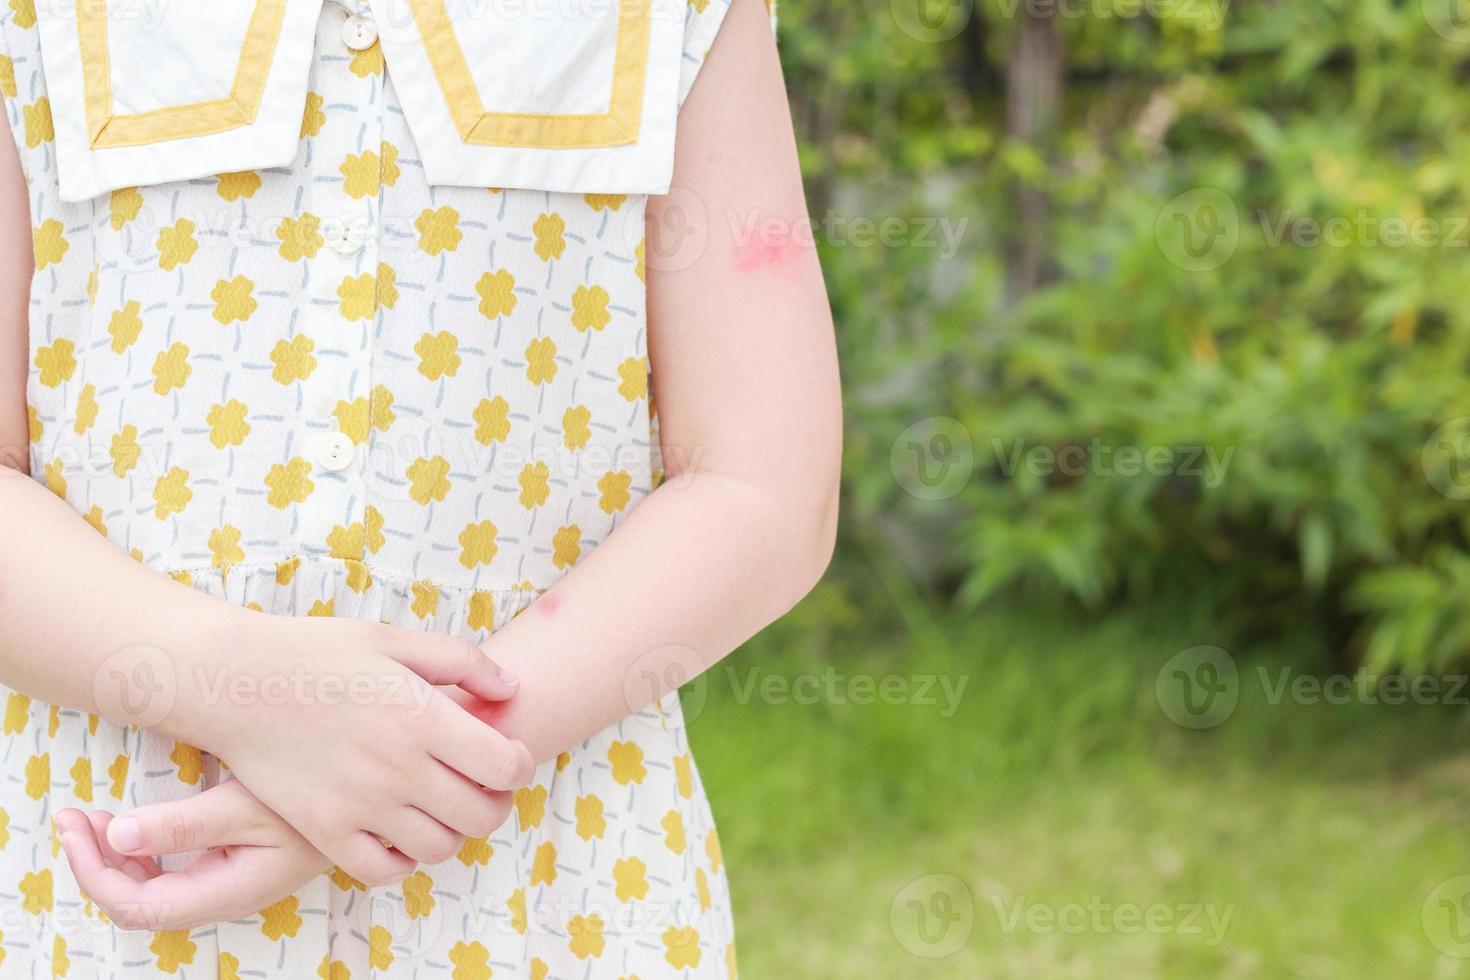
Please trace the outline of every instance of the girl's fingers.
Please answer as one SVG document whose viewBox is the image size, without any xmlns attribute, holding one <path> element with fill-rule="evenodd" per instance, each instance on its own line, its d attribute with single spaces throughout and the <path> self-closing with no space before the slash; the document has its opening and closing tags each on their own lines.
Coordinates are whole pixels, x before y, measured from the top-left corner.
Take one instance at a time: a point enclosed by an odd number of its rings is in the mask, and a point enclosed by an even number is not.
<svg viewBox="0 0 1470 980">
<path fill-rule="evenodd" d="M 137 881 L 123 871 L 108 864 L 90 822 L 83 817 L 77 823 L 65 823 L 60 839 L 69 864 L 82 892 L 103 910 L 112 921 L 123 929 L 144 929 L 167 928 L 171 920 L 171 911 L 166 897 L 148 889 L 156 879 Z"/>
<path fill-rule="evenodd" d="M 249 915 L 293 893 L 326 869 L 326 862 L 306 844 L 283 847 L 244 846 L 213 849 L 197 858 L 181 871 L 163 874 L 148 885 L 166 898 L 172 911 L 170 929 L 183 929 L 225 921 Z"/>
<path fill-rule="evenodd" d="M 518 688 L 518 679 L 503 670 L 473 641 L 443 635 L 388 628 L 393 638 L 386 646 L 385 653 L 433 685 L 454 685 L 487 700 L 502 701 L 511 698 Z"/>
<path fill-rule="evenodd" d="M 170 854 L 226 845 L 276 844 L 266 833 L 268 810 L 232 778 L 200 794 L 182 800 L 143 806 L 113 818 L 106 829 L 107 842 L 120 854 L 136 856 Z"/>
<path fill-rule="evenodd" d="M 426 774 L 426 799 L 431 801 L 421 807 L 424 811 L 450 829 L 468 838 L 483 838 L 491 834 L 505 822 L 512 804 L 510 793 L 487 790 L 441 762 L 431 759 L 428 764 L 434 771 Z"/>
<path fill-rule="evenodd" d="M 486 724 L 493 724 L 495 718 L 500 710 L 497 705 L 474 695 L 458 687 L 443 687 L 438 690 L 448 699 L 452 701 L 476 719 Z"/>
<path fill-rule="evenodd" d="M 394 884 L 404 879 L 414 871 L 415 863 L 411 858 L 385 846 L 379 838 L 365 831 L 359 831 L 351 834 L 326 855 L 340 868 L 349 875 L 367 886 L 376 887 Z"/>
<path fill-rule="evenodd" d="M 523 743 L 511 739 L 474 716 L 453 701 L 437 693 L 430 707 L 434 738 L 428 749 L 431 755 L 479 785 L 491 790 L 510 791 L 523 787 L 534 779 L 536 766 L 530 751 Z"/>
<path fill-rule="evenodd" d="M 168 930 L 185 929 L 247 915 L 295 891 L 326 868 L 326 862 L 303 841 L 292 839 L 284 846 L 245 846 L 211 849 L 179 872 L 163 873 L 151 858 L 122 855 L 110 847 L 105 836 L 111 817 L 105 813 L 87 815 L 71 808 L 56 815 L 60 838 L 70 866 L 82 890 L 116 925 L 125 930 Z"/>
<path fill-rule="evenodd" d="M 65 808 L 58 811 L 53 818 L 59 835 L 70 831 L 84 830 L 83 825 L 90 826 L 87 815 L 81 810 L 74 808 Z"/>
<path fill-rule="evenodd" d="M 457 834 L 429 815 L 413 806 L 401 806 L 377 815 L 372 831 L 392 843 L 394 850 L 421 864 L 437 864 L 448 860 L 458 853 L 464 842 L 464 835 Z"/>
<path fill-rule="evenodd" d="M 106 836 L 108 826 L 114 817 L 111 813 L 104 811 L 92 811 L 87 815 L 105 862 L 110 866 L 121 870 L 136 881 L 142 881 L 163 873 L 152 857 L 124 855 L 114 849 L 108 841 Z"/>
</svg>

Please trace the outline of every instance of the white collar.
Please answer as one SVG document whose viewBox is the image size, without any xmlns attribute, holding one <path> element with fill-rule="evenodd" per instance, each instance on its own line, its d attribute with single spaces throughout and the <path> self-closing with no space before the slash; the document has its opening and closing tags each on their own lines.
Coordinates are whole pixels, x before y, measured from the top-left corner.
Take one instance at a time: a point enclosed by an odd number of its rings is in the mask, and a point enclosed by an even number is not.
<svg viewBox="0 0 1470 980">
<path fill-rule="evenodd" d="M 371 20 L 431 184 L 524 188 L 587 193 L 664 193 L 671 178 L 686 0 L 258 0 L 251 4 L 166 4 L 147 31 L 122 18 L 122 0 L 81 3 L 37 5 L 43 64 L 55 119 L 61 197 L 76 202 L 122 187 L 155 184 L 224 172 L 290 165 L 296 156 L 309 72 L 324 2 Z"/>
</svg>

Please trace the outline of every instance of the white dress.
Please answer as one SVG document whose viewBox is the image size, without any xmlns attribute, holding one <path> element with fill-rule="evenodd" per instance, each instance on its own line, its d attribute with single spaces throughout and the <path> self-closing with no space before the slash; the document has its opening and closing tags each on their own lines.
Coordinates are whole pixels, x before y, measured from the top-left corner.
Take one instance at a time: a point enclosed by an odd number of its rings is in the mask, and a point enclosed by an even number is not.
<svg viewBox="0 0 1470 980">
<path fill-rule="evenodd" d="M 600 18 L 551 3 L 549 19 L 500 20 L 497 3 L 403 3 L 266 0 L 251 5 L 109 3 L 99 41 L 94 2 L 38 10 L 29 0 L 0 7 L 0 83 L 29 184 L 37 269 L 31 292 L 29 406 L 32 472 L 111 541 L 144 563 L 212 595 L 275 614 L 352 617 L 481 639 L 516 615 L 616 528 L 658 481 L 646 344 L 644 195 L 668 188 L 676 116 L 730 0 L 631 0 Z M 249 918 L 188 932 L 128 933 L 113 929 L 77 889 L 50 825 L 62 807 L 114 810 L 195 794 L 219 781 L 219 762 L 182 743 L 2 690 L 4 778 L 0 792 L 0 976 L 351 979 L 365 977 L 727 977 L 735 973 L 732 925 L 720 847 L 675 696 L 627 719 L 542 767 L 501 830 L 392 888 L 368 889 L 338 870 Z"/>
</svg>

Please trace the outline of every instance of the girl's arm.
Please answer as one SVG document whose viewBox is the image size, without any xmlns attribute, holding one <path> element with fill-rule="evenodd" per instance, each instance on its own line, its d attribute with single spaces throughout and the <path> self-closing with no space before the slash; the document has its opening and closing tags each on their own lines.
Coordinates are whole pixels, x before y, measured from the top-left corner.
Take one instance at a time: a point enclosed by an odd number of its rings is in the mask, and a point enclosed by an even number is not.
<svg viewBox="0 0 1470 980">
<path fill-rule="evenodd" d="M 28 295 L 34 260 L 27 194 L 10 126 L 0 125 L 0 684 L 44 701 L 103 715 L 196 745 L 224 759 L 249 790 L 285 818 L 330 859 L 366 883 L 406 876 L 417 861 L 435 862 L 455 853 L 467 835 L 480 836 L 499 826 L 510 810 L 507 793 L 533 776 L 527 749 L 476 720 L 430 684 L 458 684 L 484 698 L 503 698 L 514 690 L 473 642 L 346 620 L 292 619 L 249 612 L 176 582 L 134 561 L 27 473 L 30 439 L 25 397 Z M 319 675 L 382 682 L 386 696 L 369 704 L 350 701 L 331 711 L 303 703 L 246 702 L 232 696 L 233 685 L 213 686 L 223 669 L 242 676 L 287 678 L 307 662 Z M 124 821 L 110 831 L 120 844 L 130 839 Z"/>
<path fill-rule="evenodd" d="M 833 327 L 803 196 L 789 109 L 770 27 L 761 0 L 736 0 L 682 115 L 673 195 L 650 202 L 648 279 L 651 365 L 667 479 L 611 536 L 531 608 L 487 641 L 487 651 L 522 680 L 516 699 L 487 707 L 482 715 L 544 760 L 584 740 L 710 666 L 785 611 L 815 584 L 828 562 L 834 537 L 840 464 L 841 406 Z M 703 224 L 662 260 L 659 252 L 678 245 L 664 230 L 684 230 Z"/>
<path fill-rule="evenodd" d="M 840 458 L 840 397 L 830 313 L 808 228 L 789 113 L 764 5 L 758 0 L 737 0 L 682 115 L 675 194 L 651 204 L 648 283 L 652 325 L 651 358 L 668 479 L 608 539 L 530 609 L 491 637 L 486 648 L 522 682 L 511 700 L 487 704 L 457 693 L 455 698 L 545 760 L 583 741 L 711 665 L 799 599 L 819 577 L 832 550 Z M 177 928 L 243 913 L 220 903 L 222 894 L 244 894 L 258 907 L 289 893 L 320 866 L 299 855 L 287 822 L 225 784 L 193 798 L 131 810 L 144 840 L 133 856 L 216 847 L 187 870 L 161 875 L 153 864 L 100 847 L 73 810 L 64 839 L 80 882 L 109 910 L 124 909 L 156 928 Z M 702 210 L 705 219 L 677 252 L 660 257 L 659 228 L 686 229 Z M 262 860 L 230 861 L 231 844 L 263 844 L 273 850 Z"/>
</svg>

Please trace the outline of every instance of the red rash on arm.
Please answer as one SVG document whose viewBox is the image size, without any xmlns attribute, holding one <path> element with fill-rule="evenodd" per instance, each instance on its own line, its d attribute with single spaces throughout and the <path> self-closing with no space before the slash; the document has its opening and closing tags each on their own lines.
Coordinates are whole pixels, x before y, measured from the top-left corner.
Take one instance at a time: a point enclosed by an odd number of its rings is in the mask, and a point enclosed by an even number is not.
<svg viewBox="0 0 1470 980">
<path fill-rule="evenodd" d="M 561 600 L 558 595 L 551 593 L 547 593 L 540 598 L 536 603 L 536 607 L 539 612 L 546 616 L 551 616 L 556 613 L 561 604 Z"/>
<path fill-rule="evenodd" d="M 796 222 L 781 219 L 770 218 L 754 223 L 753 233 L 746 234 L 743 241 L 738 234 L 734 245 L 734 264 L 741 273 L 754 273 L 766 268 L 779 269 L 804 256 L 815 244 L 810 238 L 813 232 L 808 221 Z"/>
</svg>

